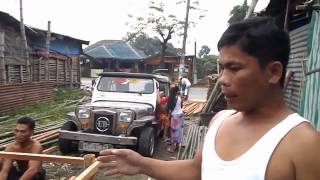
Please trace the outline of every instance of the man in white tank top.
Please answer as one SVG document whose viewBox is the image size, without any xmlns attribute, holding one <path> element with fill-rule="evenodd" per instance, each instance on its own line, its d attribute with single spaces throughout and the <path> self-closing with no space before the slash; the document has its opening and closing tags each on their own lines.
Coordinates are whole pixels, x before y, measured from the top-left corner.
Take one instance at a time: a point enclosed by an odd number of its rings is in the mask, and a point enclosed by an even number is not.
<svg viewBox="0 0 320 180">
<path fill-rule="evenodd" d="M 320 139 L 319 135 L 309 122 L 288 108 L 283 100 L 283 84 L 290 51 L 289 38 L 287 33 L 277 26 L 273 18 L 254 18 L 230 25 L 221 38 L 218 44 L 218 49 L 220 53 L 219 62 L 221 69 L 219 80 L 223 94 L 228 104 L 233 110 L 223 111 L 217 114 L 213 119 L 205 140 L 203 148 L 199 150 L 194 159 L 177 161 L 164 161 L 143 157 L 130 150 L 106 150 L 101 152 L 98 160 L 103 162 L 101 166 L 107 175 L 119 173 L 133 175 L 131 174 L 143 173 L 160 180 L 195 180 L 199 179 L 208 180 L 320 180 Z"/>
</svg>

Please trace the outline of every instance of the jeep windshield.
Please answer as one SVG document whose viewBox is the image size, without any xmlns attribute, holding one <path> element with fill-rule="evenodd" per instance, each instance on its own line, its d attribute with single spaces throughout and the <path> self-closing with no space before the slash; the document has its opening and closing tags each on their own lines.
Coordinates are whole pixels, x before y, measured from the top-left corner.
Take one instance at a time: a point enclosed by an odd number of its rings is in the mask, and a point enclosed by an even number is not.
<svg viewBox="0 0 320 180">
<path fill-rule="evenodd" d="M 151 94 L 154 92 L 154 84 L 153 79 L 134 78 L 128 77 L 108 77 L 102 76 L 97 87 L 98 91 L 109 92 L 132 93 Z"/>
</svg>

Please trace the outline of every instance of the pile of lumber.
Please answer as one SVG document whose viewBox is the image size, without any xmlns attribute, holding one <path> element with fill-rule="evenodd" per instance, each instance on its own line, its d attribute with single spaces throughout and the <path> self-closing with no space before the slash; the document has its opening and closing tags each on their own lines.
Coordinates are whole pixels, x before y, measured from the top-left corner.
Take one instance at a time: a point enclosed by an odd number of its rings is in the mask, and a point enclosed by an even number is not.
<svg viewBox="0 0 320 180">
<path fill-rule="evenodd" d="M 200 113 L 205 105 L 205 102 L 192 101 L 188 100 L 183 102 L 183 111 L 185 116 L 188 117 L 186 116 L 194 115 Z"/>
</svg>

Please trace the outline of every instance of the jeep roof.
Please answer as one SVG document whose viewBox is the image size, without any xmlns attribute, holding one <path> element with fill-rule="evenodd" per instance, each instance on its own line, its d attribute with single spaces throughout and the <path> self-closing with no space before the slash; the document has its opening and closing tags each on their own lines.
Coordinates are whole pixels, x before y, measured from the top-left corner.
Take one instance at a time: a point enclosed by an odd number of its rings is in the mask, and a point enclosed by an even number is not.
<svg viewBox="0 0 320 180">
<path fill-rule="evenodd" d="M 122 76 L 120 77 L 125 77 L 142 78 L 146 78 L 153 79 L 153 78 L 160 82 L 169 83 L 169 78 L 165 76 L 151 74 L 143 73 L 136 73 L 120 72 L 102 72 L 104 73 L 100 73 L 99 76 L 117 77 Z"/>
</svg>

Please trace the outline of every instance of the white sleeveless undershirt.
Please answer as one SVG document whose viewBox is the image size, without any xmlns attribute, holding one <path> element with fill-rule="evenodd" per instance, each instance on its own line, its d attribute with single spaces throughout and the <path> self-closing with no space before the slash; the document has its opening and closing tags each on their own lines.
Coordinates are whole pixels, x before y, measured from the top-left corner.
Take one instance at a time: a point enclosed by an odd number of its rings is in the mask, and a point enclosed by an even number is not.
<svg viewBox="0 0 320 180">
<path fill-rule="evenodd" d="M 233 110 L 226 110 L 215 120 L 211 126 L 208 131 L 205 139 L 202 153 L 202 157 L 201 174 L 202 180 L 263 180 L 265 176 L 266 169 L 270 158 L 274 150 L 283 137 L 294 127 L 303 122 L 308 121 L 296 113 L 292 114 L 288 116 L 282 121 L 270 130 L 261 138 L 247 151 L 239 157 L 233 160 L 229 161 L 222 160 L 217 154 L 215 150 L 215 139 L 217 131 L 220 126 L 225 119 L 236 112 Z"/>
</svg>

